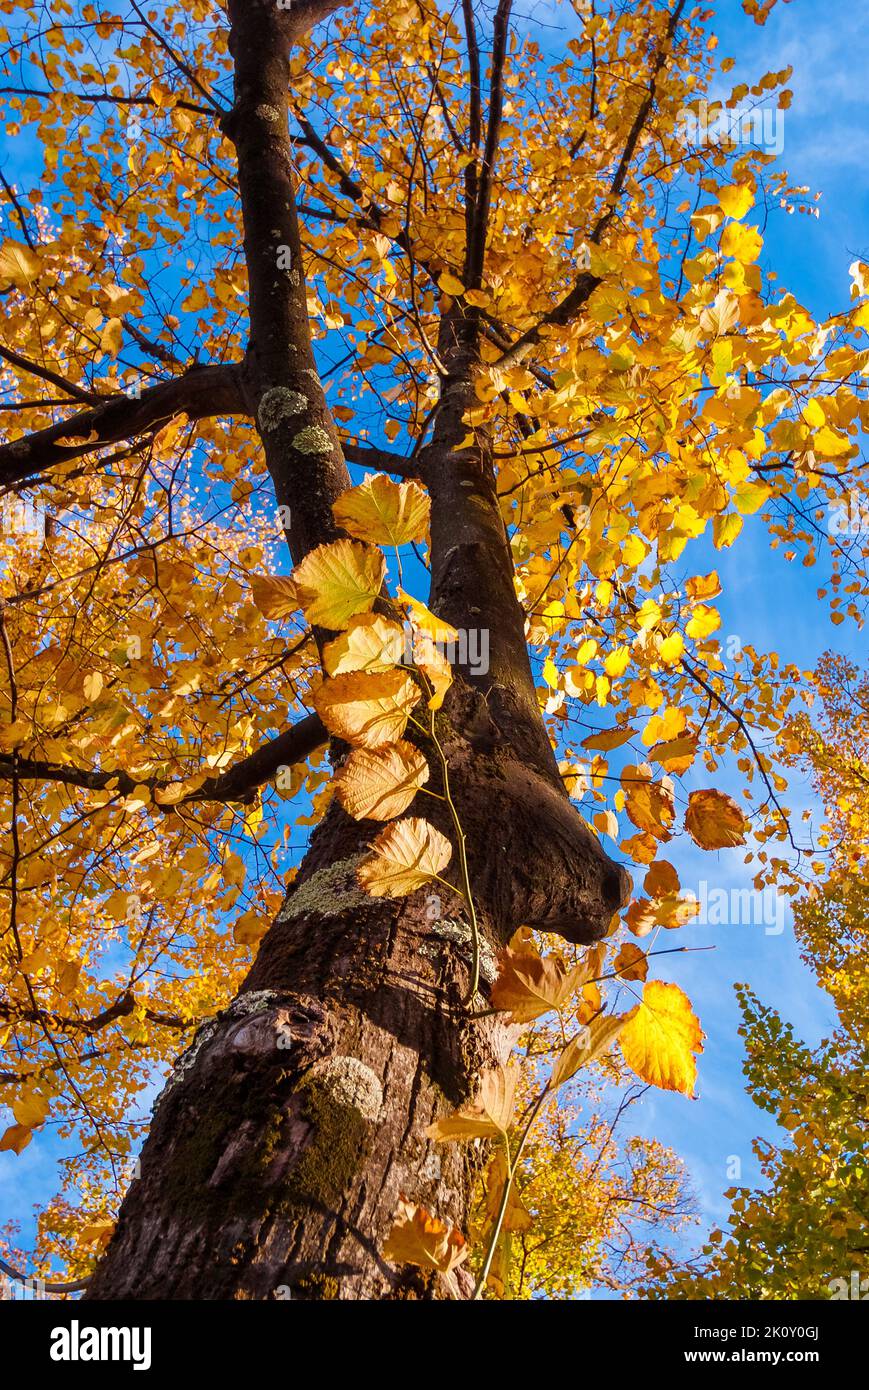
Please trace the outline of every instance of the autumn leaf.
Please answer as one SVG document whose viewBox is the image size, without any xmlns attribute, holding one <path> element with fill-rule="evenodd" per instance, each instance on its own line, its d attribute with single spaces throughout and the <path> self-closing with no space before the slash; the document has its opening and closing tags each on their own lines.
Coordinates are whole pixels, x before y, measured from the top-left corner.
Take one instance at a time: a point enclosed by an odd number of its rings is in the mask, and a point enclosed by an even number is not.
<svg viewBox="0 0 869 1390">
<path fill-rule="evenodd" d="M 428 708 L 436 710 L 441 708 L 445 694 L 452 684 L 453 674 L 450 664 L 426 633 L 416 635 L 413 647 L 413 657 L 415 666 L 423 673 L 431 688 L 431 693 L 427 701 Z"/>
<path fill-rule="evenodd" d="M 105 323 L 100 336 L 100 348 L 102 352 L 111 357 L 117 357 L 122 345 L 123 337 L 123 324 L 119 318 L 111 318 Z"/>
<path fill-rule="evenodd" d="M 251 577 L 250 584 L 254 603 L 264 617 L 270 620 L 277 620 L 290 616 L 300 608 L 300 602 L 294 581 L 288 576 L 255 575 Z"/>
<path fill-rule="evenodd" d="M 396 742 L 404 733 L 410 712 L 421 696 L 420 688 L 406 672 L 397 669 L 376 673 L 358 671 L 336 676 L 323 682 L 311 697 L 313 705 L 328 730 L 352 745 L 371 749 Z"/>
<path fill-rule="evenodd" d="M 382 1254 L 385 1259 L 398 1264 L 407 1263 L 447 1275 L 465 1260 L 468 1252 L 464 1237 L 455 1227 L 446 1224 L 430 1214 L 426 1208 L 413 1204 L 402 1198 L 399 1203 L 395 1221 L 383 1247 Z"/>
<path fill-rule="evenodd" d="M 720 188 L 718 196 L 720 206 L 726 215 L 736 220 L 740 220 L 752 206 L 754 202 L 754 196 L 752 187 L 748 182 L 734 185 L 730 185 Z"/>
<path fill-rule="evenodd" d="M 445 272 L 441 274 L 438 282 L 440 289 L 445 293 L 454 297 L 461 296 L 464 292 L 465 288 L 461 280 L 450 272 Z"/>
<path fill-rule="evenodd" d="M 314 548 L 295 569 L 293 575 L 299 602 L 310 623 L 334 630 L 343 629 L 354 614 L 370 611 L 378 597 L 384 581 L 385 561 L 381 551 L 355 541 L 341 540 Z"/>
<path fill-rule="evenodd" d="M 506 948 L 499 959 L 499 973 L 491 992 L 490 1001 L 493 1008 L 510 1012 L 513 1022 L 526 1023 L 552 1010 L 559 1010 L 566 1004 L 587 973 L 585 965 L 566 970 L 557 957 L 550 955 L 542 957 L 534 950 Z"/>
<path fill-rule="evenodd" d="M 6 1129 L 0 1138 L 0 1152 L 9 1151 L 19 1154 L 30 1142 L 33 1136 L 32 1131 L 29 1127 L 18 1123 L 16 1123 Z"/>
<path fill-rule="evenodd" d="M 488 1071 L 483 1076 L 479 1093 L 475 1101 L 430 1125 L 425 1132 L 428 1137 L 440 1142 L 479 1137 L 494 1137 L 505 1134 L 511 1122 L 518 1075 L 517 1068 L 510 1066 Z"/>
<path fill-rule="evenodd" d="M 346 811 L 356 819 L 388 820 L 403 813 L 411 803 L 419 789 L 429 779 L 429 767 L 424 755 L 407 741 L 400 741 L 377 750 L 355 749 L 335 777 L 336 796 Z"/>
<path fill-rule="evenodd" d="M 35 1129 L 44 1123 L 48 1115 L 49 1109 L 48 1101 L 44 1096 L 32 1091 L 26 1091 L 12 1102 L 13 1115 L 18 1124 L 29 1129 Z"/>
<path fill-rule="evenodd" d="M 409 610 L 412 623 L 415 628 L 425 633 L 438 645 L 450 645 L 458 641 L 459 633 L 456 629 L 430 611 L 427 606 L 402 589 L 398 588 L 398 598 Z"/>
<path fill-rule="evenodd" d="M 617 748 L 637 736 L 637 730 L 629 725 L 622 728 L 618 727 L 589 736 L 581 742 L 581 746 L 585 749 L 591 751 L 610 751 Z"/>
<path fill-rule="evenodd" d="M 703 1050 L 703 1034 L 688 998 L 676 984 L 649 980 L 644 987 L 642 1002 L 633 1008 L 627 1016 L 619 1041 L 625 1061 L 640 1078 L 663 1089 L 678 1091 L 688 1096 L 693 1096 L 696 1079 L 696 1054 Z"/>
<path fill-rule="evenodd" d="M 370 855 L 357 868 L 357 878 L 361 886 L 374 897 L 400 897 L 408 894 L 437 878 L 450 861 L 452 850 L 450 843 L 438 830 L 423 819 L 411 817 L 388 826 L 372 843 Z"/>
<path fill-rule="evenodd" d="M 328 675 L 335 676 L 356 671 L 382 672 L 391 669 L 401 662 L 404 655 L 404 633 L 399 625 L 379 614 L 363 613 L 350 619 L 344 631 L 325 645 L 323 654 L 324 668 Z"/>
<path fill-rule="evenodd" d="M 714 789 L 696 790 L 690 794 L 685 819 L 685 828 L 700 848 L 710 850 L 739 846 L 745 843 L 747 831 L 746 819 L 736 802 L 727 794 Z"/>
<path fill-rule="evenodd" d="M 619 979 L 645 981 L 648 971 L 648 961 L 645 953 L 631 942 L 624 942 L 617 955 L 614 962 L 614 971 Z"/>
<path fill-rule="evenodd" d="M 499 1147 L 490 1161 L 487 1169 L 485 1185 L 485 1212 L 490 1222 L 496 1220 L 500 1211 L 508 1178 L 507 1161 L 504 1149 Z M 501 1230 L 521 1232 L 530 1230 L 534 1224 L 533 1218 L 523 1201 L 515 1178 L 510 1186 L 510 1191 L 501 1224 Z"/>
<path fill-rule="evenodd" d="M 0 247 L 0 281 L 6 281 L 20 288 L 26 288 L 36 281 L 40 273 L 41 263 L 39 255 L 28 246 L 8 239 Z"/>
<path fill-rule="evenodd" d="M 622 772 L 621 780 L 625 795 L 625 809 L 629 818 L 637 828 L 652 835 L 662 841 L 670 838 L 672 824 L 675 817 L 675 805 L 672 790 L 663 783 L 654 781 L 638 767 L 628 765 Z"/>
<path fill-rule="evenodd" d="M 569 1042 L 556 1059 L 549 1081 L 550 1089 L 555 1090 L 574 1076 L 579 1069 L 592 1063 L 606 1052 L 620 1034 L 629 1015 L 602 1014 L 585 1024 L 577 1035 Z"/>
<path fill-rule="evenodd" d="M 341 494 L 333 505 L 333 513 L 336 523 L 352 537 L 378 545 L 398 547 L 413 541 L 423 541 L 427 533 L 429 518 L 429 498 L 424 489 L 414 481 L 395 482 L 382 474 L 367 475 L 361 484 Z"/>
</svg>

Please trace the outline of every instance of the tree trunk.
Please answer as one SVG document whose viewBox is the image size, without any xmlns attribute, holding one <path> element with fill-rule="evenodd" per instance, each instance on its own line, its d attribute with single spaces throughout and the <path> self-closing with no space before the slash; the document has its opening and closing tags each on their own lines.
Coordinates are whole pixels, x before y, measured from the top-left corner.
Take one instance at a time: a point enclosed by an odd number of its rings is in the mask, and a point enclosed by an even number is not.
<svg viewBox="0 0 869 1390">
<path fill-rule="evenodd" d="M 475 898 L 486 933 L 481 991 L 470 1010 L 462 1001 L 469 983 L 470 931 L 463 914 L 421 892 L 401 901 L 373 900 L 359 890 L 353 874 L 374 828 L 333 806 L 315 833 L 305 861 L 239 995 L 225 1011 L 201 1029 L 164 1090 L 112 1243 L 87 1292 L 93 1299 L 144 1298 L 440 1298 L 448 1295 L 441 1282 L 410 1266 L 392 1267 L 379 1254 L 402 1195 L 465 1228 L 477 1154 L 463 1145 L 432 1145 L 424 1131 L 434 1119 L 472 1096 L 482 1070 L 505 1061 L 513 1036 L 496 1017 L 479 1018 L 493 974 L 493 950 L 522 923 L 570 926 L 574 940 L 597 940 L 624 896 L 624 875 L 606 860 L 560 790 L 516 761 L 475 692 L 459 687 L 438 719 L 438 736 L 449 756 L 451 784 L 466 833 Z"/>
<path fill-rule="evenodd" d="M 435 723 L 467 845 L 470 881 L 485 941 L 481 989 L 468 1007 L 472 930 L 457 904 L 421 892 L 399 901 L 373 899 L 360 892 L 354 872 L 379 825 L 353 821 L 332 803 L 236 1000 L 200 1030 L 159 1099 L 137 1178 L 123 1204 L 115 1235 L 88 1291 L 88 1298 L 436 1298 L 452 1296 L 439 1277 L 384 1261 L 381 1252 L 402 1195 L 465 1229 L 478 1150 L 464 1145 L 432 1145 L 424 1132 L 434 1119 L 472 1097 L 483 1071 L 506 1060 L 512 1031 L 485 1012 L 496 952 L 521 925 L 537 926 L 583 944 L 599 939 L 627 895 L 628 875 L 608 859 L 565 795 L 537 703 L 504 525 L 498 507 L 489 441 L 483 436 L 462 448 L 479 345 L 477 320 L 458 309 L 444 315 L 438 349 L 445 369 L 436 428 L 422 459 L 432 500 L 432 607 L 456 627 L 485 629 L 491 643 L 490 671 L 460 670 Z M 316 371 L 308 333 L 304 278 L 286 134 L 289 43 L 317 0 L 283 12 L 269 0 L 230 0 L 231 49 L 236 65 L 235 106 L 225 126 L 237 149 L 251 300 L 251 342 L 242 385 L 260 432 L 277 499 L 291 509 L 287 533 L 294 560 L 336 535 L 330 503 L 350 481 Z M 454 841 L 445 803 L 421 795 L 409 814 L 423 814 Z M 276 244 L 291 246 L 294 273 L 284 277 L 275 270 Z M 431 768 L 431 789 L 440 792 L 439 757 L 421 740 Z M 459 1294 L 469 1296 L 473 1281 L 459 1270 Z"/>
</svg>

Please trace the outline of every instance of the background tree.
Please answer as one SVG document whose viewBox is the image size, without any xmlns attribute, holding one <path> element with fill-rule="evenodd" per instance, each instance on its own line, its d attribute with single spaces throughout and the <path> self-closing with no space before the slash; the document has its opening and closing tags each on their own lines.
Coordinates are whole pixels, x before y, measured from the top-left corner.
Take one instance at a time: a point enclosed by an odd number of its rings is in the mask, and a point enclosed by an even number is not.
<svg viewBox="0 0 869 1390">
<path fill-rule="evenodd" d="M 644 980 L 657 935 L 690 917 L 674 864 L 658 857 L 678 826 L 708 850 L 760 840 L 759 882 L 777 876 L 791 832 L 781 776 L 764 746 L 785 720 L 800 674 L 753 650 L 731 671 L 716 637 L 718 574 L 686 567 L 688 546 L 707 532 L 721 549 L 759 512 L 777 543 L 812 560 L 825 508 L 865 486 L 857 445 L 865 267 L 854 265 L 854 304 L 823 325 L 760 272 L 761 235 L 748 216 L 768 199 L 803 206 L 765 152 L 690 136 L 690 122 L 716 73 L 704 14 L 678 1 L 576 7 L 575 36 L 549 55 L 501 2 L 493 13 L 396 0 L 366 10 L 254 0 L 128 8 L 18 6 L 3 37 L 1 94 L 42 164 L 24 190 L 6 180 L 2 356 L 7 367 L 0 747 L 10 829 L 3 842 L 4 1097 L 13 1113 L 2 1144 L 20 1151 L 45 1122 L 70 1141 L 65 1190 L 46 1220 L 73 1277 L 87 1273 L 124 1192 L 118 1227 L 88 1291 L 91 1297 L 467 1297 L 462 1251 L 482 1150 L 438 1135 L 456 1108 L 481 1139 L 510 1137 L 505 1060 L 533 996 L 581 1029 L 562 1033 L 553 1066 L 563 1085 L 615 1041 L 639 1077 L 691 1093 L 701 1029 L 678 985 Z M 369 727 L 387 722 L 390 798 L 425 785 L 386 831 L 346 789 Z M 414 663 L 359 670 L 360 633 L 380 622 L 412 625 Z M 851 553 L 833 543 L 834 613 L 859 617 L 866 585 Z M 629 893 L 627 875 L 601 847 L 608 835 L 645 878 L 625 921 L 647 950 L 625 940 L 615 915 Z M 744 779 L 745 810 L 708 781 L 732 754 Z M 159 1099 L 131 1184 L 131 1152 L 170 1060 L 190 1043 Z M 446 671 L 422 639 L 446 631 L 464 638 Z M 788 105 L 787 71 L 760 78 L 751 95 Z M 398 856 L 370 850 L 383 833 L 403 848 L 405 896 L 393 896 Z M 543 957 L 522 928 L 560 935 L 568 945 Z M 349 465 L 376 474 L 350 494 Z M 429 913 L 433 873 L 448 910 Z M 474 660 L 470 636 L 486 634 L 487 660 Z M 502 1182 L 495 1204 L 507 1214 L 514 1183 Z M 281 575 L 280 532 L 296 569 Z M 499 1095 L 498 1124 L 478 1105 Z"/>
<path fill-rule="evenodd" d="M 869 1263 L 866 1149 L 869 1000 L 867 923 L 869 919 L 869 679 L 849 662 L 828 653 L 815 676 L 823 714 L 814 726 L 805 714 L 793 720 L 784 735 L 789 758 L 805 761 L 830 816 L 818 847 L 831 853 L 822 880 L 810 887 L 795 907 L 795 927 L 803 957 L 835 1004 L 839 1026 L 814 1050 L 797 1038 L 792 1027 L 744 986 L 739 989 L 747 1057 L 744 1070 L 753 1099 L 787 1132 L 787 1142 L 755 1141 L 764 1187 L 731 1189 L 732 1209 L 726 1230 L 714 1229 L 699 1258 L 680 1267 L 659 1254 L 651 1261 L 658 1277 L 656 1292 L 666 1297 L 795 1299 L 866 1298 Z"/>
</svg>

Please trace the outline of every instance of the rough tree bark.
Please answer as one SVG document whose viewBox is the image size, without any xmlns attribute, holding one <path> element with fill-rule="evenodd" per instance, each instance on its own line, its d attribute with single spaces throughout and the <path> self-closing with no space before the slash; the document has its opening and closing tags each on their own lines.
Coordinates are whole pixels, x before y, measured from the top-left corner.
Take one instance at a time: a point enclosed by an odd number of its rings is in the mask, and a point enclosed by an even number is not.
<svg viewBox="0 0 869 1390">
<path fill-rule="evenodd" d="M 438 352 L 445 369 L 435 429 L 421 462 L 432 499 L 432 608 L 456 627 L 490 632 L 490 669 L 485 678 L 461 671 L 436 721 L 468 847 L 472 887 L 487 945 L 481 989 L 470 1009 L 461 1002 L 469 987 L 470 929 L 459 911 L 432 920 L 423 893 L 398 901 L 368 899 L 356 886 L 355 869 L 377 826 L 352 820 L 333 802 L 236 999 L 198 1033 L 158 1101 L 139 1172 L 123 1204 L 115 1235 L 87 1293 L 91 1299 L 158 1298 L 341 1299 L 435 1299 L 448 1295 L 438 1278 L 385 1262 L 380 1252 L 402 1194 L 464 1227 L 473 1176 L 465 1145 L 433 1146 L 423 1132 L 436 1117 L 472 1096 L 482 1070 L 505 1060 L 512 1037 L 497 1017 L 473 1018 L 485 1008 L 493 954 L 522 923 L 556 931 L 575 943 L 598 940 L 627 894 L 627 875 L 607 857 L 565 795 L 536 699 L 506 534 L 498 511 L 489 440 L 461 448 L 478 349 L 479 324 L 455 307 L 443 316 Z M 257 421 L 278 502 L 291 508 L 287 539 L 295 561 L 336 534 L 330 504 L 350 482 L 311 352 L 287 130 L 290 45 L 311 21 L 335 5 L 279 10 L 271 0 L 230 0 L 231 48 L 235 63 L 235 103 L 225 128 L 236 147 L 250 285 L 251 341 L 240 379 L 248 408 Z M 276 270 L 278 244 L 293 249 L 290 273 Z M 437 758 L 431 757 L 432 787 L 438 791 Z"/>
</svg>

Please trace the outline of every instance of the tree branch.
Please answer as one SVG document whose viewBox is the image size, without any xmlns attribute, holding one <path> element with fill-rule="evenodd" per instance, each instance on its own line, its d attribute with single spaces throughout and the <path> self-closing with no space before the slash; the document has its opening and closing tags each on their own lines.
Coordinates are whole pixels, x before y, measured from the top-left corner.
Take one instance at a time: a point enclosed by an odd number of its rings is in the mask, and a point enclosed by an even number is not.
<svg viewBox="0 0 869 1390">
<path fill-rule="evenodd" d="M 156 802 L 159 808 L 170 811 L 177 805 L 199 802 L 250 802 L 257 788 L 269 780 L 280 767 L 299 763 L 328 741 L 328 734 L 317 715 L 309 715 L 223 772 L 210 777 L 199 787 L 186 793 L 176 803 Z M 153 793 L 165 793 L 180 782 L 156 778 L 136 778 L 122 770 L 107 771 L 77 768 L 44 760 L 0 755 L 0 782 L 16 777 L 20 781 L 44 781 L 68 785 L 94 791 L 109 790 L 127 797 L 137 787 L 147 787 Z"/>
<path fill-rule="evenodd" d="M 141 396 L 114 395 L 69 419 L 0 446 L 0 484 L 10 485 L 108 445 L 151 433 L 179 414 L 184 413 L 192 420 L 221 415 L 246 413 L 241 387 L 239 364 L 190 367 L 184 374 L 142 391 Z"/>
<path fill-rule="evenodd" d="M 684 8 L 685 0 L 678 0 L 668 22 L 664 37 L 657 51 L 652 68 L 648 89 L 634 120 L 606 198 L 606 211 L 601 214 L 589 238 L 589 244 L 597 246 L 613 221 L 618 200 L 622 192 L 638 142 L 652 109 L 657 91 L 657 80 L 671 53 L 674 35 Z M 601 282 L 601 277 L 584 270 L 576 279 L 570 291 L 534 325 L 519 336 L 495 365 L 505 367 L 520 361 L 529 348 L 538 342 L 541 330 L 547 326 L 562 326 L 572 321 L 584 307 L 593 292 Z"/>
</svg>

